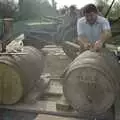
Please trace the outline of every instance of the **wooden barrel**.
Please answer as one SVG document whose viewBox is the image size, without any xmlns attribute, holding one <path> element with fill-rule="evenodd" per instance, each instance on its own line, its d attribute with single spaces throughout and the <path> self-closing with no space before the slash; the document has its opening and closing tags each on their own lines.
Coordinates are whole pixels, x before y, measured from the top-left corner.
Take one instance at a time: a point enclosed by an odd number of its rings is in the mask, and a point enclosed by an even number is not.
<svg viewBox="0 0 120 120">
<path fill-rule="evenodd" d="M 66 42 L 63 42 L 62 46 L 63 50 L 69 58 L 74 59 L 78 56 L 78 54 L 82 53 L 84 50 L 84 48 L 82 44 L 83 43 L 79 44 L 79 45 L 69 41 L 64 41 Z"/>
<path fill-rule="evenodd" d="M 28 94 L 35 85 L 35 82 L 36 84 L 37 80 L 40 80 L 40 76 L 43 70 L 44 61 L 44 57 L 43 53 L 36 49 L 36 48 L 28 46 L 24 46 L 26 47 L 23 47 L 23 51 L 21 51 L 27 54 L 21 55 L 3 56 L 0 57 L 0 104 L 13 104 L 17 102 L 23 97 Z M 43 83 L 41 80 L 41 86 L 38 87 L 41 87 Z"/>
<path fill-rule="evenodd" d="M 120 68 L 119 64 L 118 64 L 116 59 L 114 55 L 107 50 L 105 49 L 104 49 L 100 52 L 86 51 L 79 55 L 68 67 L 65 72 L 64 76 L 63 87 L 63 91 L 66 98 L 71 106 L 80 113 L 84 114 L 85 115 L 94 115 L 94 116 L 103 114 L 104 113 L 112 106 L 115 101 L 118 94 L 119 94 L 120 76 L 119 74 Z"/>
</svg>

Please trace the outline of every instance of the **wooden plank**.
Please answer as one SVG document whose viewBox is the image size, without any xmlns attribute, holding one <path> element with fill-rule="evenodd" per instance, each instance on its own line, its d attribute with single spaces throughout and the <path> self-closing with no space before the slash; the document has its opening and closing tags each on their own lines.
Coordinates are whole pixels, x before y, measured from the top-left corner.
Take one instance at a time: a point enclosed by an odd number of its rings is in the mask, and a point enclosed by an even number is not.
<svg viewBox="0 0 120 120">
<path fill-rule="evenodd" d="M 69 105 L 64 96 L 64 94 L 60 99 L 60 100 L 56 102 L 56 109 L 58 110 L 65 111 L 69 111 L 74 109 Z"/>
<path fill-rule="evenodd" d="M 14 105 L 0 105 L 0 108 L 5 109 L 17 111 L 19 111 L 33 113 L 43 114 L 52 115 L 66 117 L 70 117 L 85 119 L 85 118 L 87 119 L 89 117 L 93 118 L 93 116 L 89 116 L 85 115 L 82 113 L 81 114 L 76 112 L 77 111 L 67 111 L 69 112 L 64 111 L 60 111 L 56 110 L 56 102 L 48 101 L 38 101 L 40 102 L 36 102 L 35 104 L 27 104 L 21 103 Z M 96 117 L 98 116 L 94 116 L 94 118 Z"/>
<path fill-rule="evenodd" d="M 2 20 L 9 20 L 7 21 L 15 20 L 11 18 L 3 18 L 5 19 L 0 19 L 0 23 Z"/>
<path fill-rule="evenodd" d="M 41 83 L 42 82 L 37 81 L 35 86 L 24 99 L 24 101 L 23 99 L 24 103 L 28 103 L 26 104 L 30 103 L 28 104 L 33 104 L 37 102 L 37 100 L 41 98 L 44 94 L 45 89 L 47 89 L 50 83 L 50 79 L 48 78 L 43 77 L 45 78 L 43 78 L 42 76 L 41 80 L 43 81 L 43 87 L 42 85 L 43 88 L 42 89 L 40 88 L 39 87 Z"/>
<path fill-rule="evenodd" d="M 53 96 L 59 96 L 63 95 L 62 85 L 61 85 L 59 81 L 54 81 L 52 79 L 49 87 L 45 93 L 45 95 L 47 95 L 50 96 L 48 95 Z"/>
<path fill-rule="evenodd" d="M 105 47 L 111 50 L 117 50 L 117 46 L 110 44 L 105 44 Z"/>
<path fill-rule="evenodd" d="M 53 76 L 49 78 L 54 81 L 62 81 L 64 79 L 59 77 L 61 76 Z"/>
<path fill-rule="evenodd" d="M 0 55 L 26 55 L 28 53 L 21 53 L 23 52 L 17 53 L 8 53 L 4 52 L 6 53 L 0 53 Z"/>
<path fill-rule="evenodd" d="M 59 46 L 53 45 L 47 45 L 43 48 L 57 48 Z"/>
<path fill-rule="evenodd" d="M 68 41 L 66 41 L 65 44 L 69 46 L 66 47 L 72 47 L 77 50 L 78 49 L 79 51 L 80 47 L 78 44 Z"/>
<path fill-rule="evenodd" d="M 50 115 L 40 114 L 33 120 L 83 120 L 81 119 L 69 117 L 63 117 Z M 85 120 L 85 119 L 84 118 L 84 120 Z"/>
<path fill-rule="evenodd" d="M 25 112 L 38 113 L 52 115 L 60 116 L 69 117 L 84 118 L 85 116 L 84 117 L 81 113 L 81 115 L 74 111 L 71 112 L 59 111 L 56 110 L 56 102 L 48 101 L 39 101 L 33 104 L 27 104 L 21 103 L 14 105 L 0 105 L 0 108 L 5 109 L 7 109 L 12 110 Z"/>
<path fill-rule="evenodd" d="M 56 102 L 48 101 L 40 101 L 38 102 L 34 103 L 36 104 L 27 104 L 21 103 L 14 105 L 0 105 L 0 108 L 9 110 L 20 111 L 24 112 L 33 113 L 43 114 L 52 115 L 66 117 L 71 117 L 85 119 L 85 118 L 87 119 L 89 117 L 93 118 L 93 116 L 88 116 L 83 114 L 83 113 L 81 114 L 74 111 L 67 111 L 69 112 L 63 111 L 57 111 L 56 108 Z M 96 117 L 100 118 L 98 116 L 94 116 L 94 118 Z M 102 115 L 101 118 L 103 118 Z"/>
<path fill-rule="evenodd" d="M 64 51 L 66 55 L 72 59 L 75 59 L 73 58 L 77 57 L 77 55 L 81 53 L 84 49 L 83 45 L 82 44 L 80 45 L 73 43 L 74 42 L 65 41 L 63 45 L 63 51 Z"/>
</svg>

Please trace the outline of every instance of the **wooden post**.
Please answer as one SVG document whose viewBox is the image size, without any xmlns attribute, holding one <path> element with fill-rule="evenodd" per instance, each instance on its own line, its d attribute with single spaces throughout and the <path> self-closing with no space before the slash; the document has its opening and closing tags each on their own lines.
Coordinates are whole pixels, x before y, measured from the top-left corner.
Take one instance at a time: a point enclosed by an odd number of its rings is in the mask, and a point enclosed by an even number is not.
<svg viewBox="0 0 120 120">
<path fill-rule="evenodd" d="M 12 33 L 13 27 L 13 19 L 11 18 L 5 18 L 4 21 L 4 32 L 7 33 Z"/>
<path fill-rule="evenodd" d="M 5 52 L 6 50 L 6 46 L 9 42 L 11 37 L 12 37 L 13 25 L 13 19 L 11 18 L 4 18 L 3 21 L 3 25 L 4 23 L 3 27 L 3 31 L 2 44 L 2 52 Z"/>
</svg>

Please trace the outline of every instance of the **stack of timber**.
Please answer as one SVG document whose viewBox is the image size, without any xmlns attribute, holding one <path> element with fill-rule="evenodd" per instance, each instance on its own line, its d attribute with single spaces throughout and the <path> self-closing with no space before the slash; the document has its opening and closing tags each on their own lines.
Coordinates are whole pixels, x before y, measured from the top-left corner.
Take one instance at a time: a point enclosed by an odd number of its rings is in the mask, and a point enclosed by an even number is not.
<svg viewBox="0 0 120 120">
<path fill-rule="evenodd" d="M 31 36 L 33 35 L 30 36 L 25 38 L 23 42 L 24 44 L 24 45 L 28 46 L 32 46 L 38 49 L 39 49 L 43 48 L 46 44 L 46 41 L 37 36 Z"/>
<path fill-rule="evenodd" d="M 44 54 L 37 49 L 33 47 L 29 46 L 24 46 L 22 50 L 21 54 L 15 53 L 14 54 L 10 53 L 5 53 L 7 54 L 6 56 L 4 52 L 3 54 L 5 55 L 1 55 L 0 58 L 0 104 L 14 104 L 16 103 L 26 96 L 32 88 L 34 88 L 35 85 L 38 80 L 40 85 L 39 86 L 41 90 L 40 92 L 43 92 L 44 85 L 42 79 L 41 81 L 40 76 L 43 70 L 44 64 Z M 25 54 L 22 54 L 23 53 Z"/>
<path fill-rule="evenodd" d="M 55 33 L 53 32 L 41 30 L 30 30 L 32 31 L 27 31 L 25 34 L 25 38 L 23 42 L 24 42 L 24 45 L 34 46 L 35 48 L 40 49 L 44 47 L 45 45 L 53 43 L 53 37 Z"/>
<path fill-rule="evenodd" d="M 103 114 L 110 109 L 113 104 L 114 104 L 116 100 L 119 95 L 120 91 L 120 74 L 119 76 L 120 67 L 114 55 L 106 49 L 102 49 L 100 52 L 96 52 L 88 50 L 79 55 L 67 68 L 65 71 L 63 83 L 63 89 L 64 95 L 69 104 L 76 110 L 81 114 L 92 116 L 95 116 Z"/>
</svg>

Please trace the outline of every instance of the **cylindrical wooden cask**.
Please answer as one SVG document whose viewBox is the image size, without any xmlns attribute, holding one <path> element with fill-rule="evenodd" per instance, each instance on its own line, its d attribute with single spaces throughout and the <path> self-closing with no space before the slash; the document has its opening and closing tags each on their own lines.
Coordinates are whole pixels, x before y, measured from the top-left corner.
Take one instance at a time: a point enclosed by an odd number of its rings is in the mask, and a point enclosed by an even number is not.
<svg viewBox="0 0 120 120">
<path fill-rule="evenodd" d="M 35 85 L 36 81 L 39 80 L 40 80 L 40 76 L 43 70 L 44 64 L 44 57 L 43 53 L 36 49 L 36 48 L 29 46 L 25 46 L 24 48 L 23 46 L 23 51 L 21 51 L 25 53 L 26 54 L 19 55 L 15 54 L 17 55 L 3 56 L 1 56 L 0 59 L 0 104 L 13 104 L 17 102 L 23 97 L 28 94 Z M 41 80 L 41 86 L 38 87 L 41 87 L 43 83 Z"/>
<path fill-rule="evenodd" d="M 120 74 L 119 76 L 120 67 L 118 63 L 117 64 L 117 60 L 114 55 L 107 50 L 105 49 L 104 49 L 99 52 L 87 51 L 86 51 L 79 55 L 67 68 L 64 75 L 63 88 L 63 90 L 65 97 L 71 106 L 80 113 L 88 115 L 99 115 L 106 112 L 112 105 L 115 101 L 119 93 L 120 83 Z"/>
</svg>

